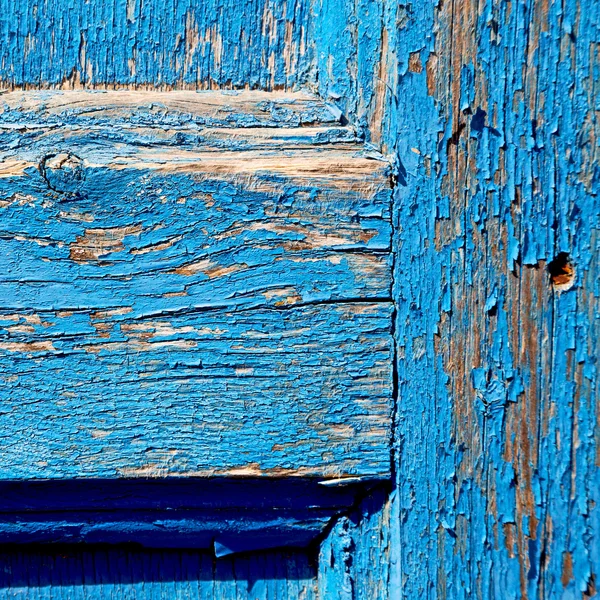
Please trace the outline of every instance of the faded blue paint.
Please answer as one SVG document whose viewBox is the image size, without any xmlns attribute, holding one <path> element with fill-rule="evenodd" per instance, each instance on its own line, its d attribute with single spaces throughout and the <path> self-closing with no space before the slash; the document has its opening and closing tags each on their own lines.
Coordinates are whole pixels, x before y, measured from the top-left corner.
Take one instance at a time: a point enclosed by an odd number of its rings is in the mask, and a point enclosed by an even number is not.
<svg viewBox="0 0 600 600">
<path fill-rule="evenodd" d="M 274 129 L 324 121 L 323 132 L 333 129 L 332 112 L 313 100 L 301 102 L 285 95 L 277 107 L 253 95 L 187 94 L 176 96 L 181 105 L 212 101 L 216 108 L 194 120 L 161 104 L 172 92 L 148 95 L 120 93 L 119 99 L 133 98 L 133 108 L 90 103 L 114 100 L 114 94 L 81 94 L 69 105 L 69 94 L 7 95 L 0 122 L 6 142 L 0 189 L 0 298 L 1 429 L 6 444 L 0 460 L 0 479 L 32 479 L 247 475 L 388 478 L 392 386 L 391 197 L 386 161 L 361 158 L 362 146 L 334 136 L 326 145 L 302 134 L 287 136 L 284 149 Z M 229 147 L 226 161 L 221 159 L 222 147 L 186 139 L 178 133 L 217 131 L 241 123 L 250 143 Z M 134 109 L 140 97 L 148 99 L 139 113 Z M 229 104 L 237 102 L 250 112 L 234 111 Z M 24 111 L 10 107 L 20 101 Z M 15 129 L 32 132 L 15 136 Z M 254 149 L 262 138 L 265 148 Z"/>
<path fill-rule="evenodd" d="M 97 310 L 129 306 L 128 320 L 195 309 L 278 306 L 292 288 L 299 298 L 295 303 L 312 303 L 332 300 L 389 298 L 389 198 L 385 190 L 369 201 L 356 194 L 346 197 L 292 184 L 283 194 L 247 191 L 244 185 L 186 175 L 165 175 L 148 170 L 120 171 L 102 168 L 88 168 L 75 198 L 63 202 L 48 186 L 38 169 L 32 168 L 21 177 L 0 178 L 0 195 L 8 205 L 2 211 L 4 235 L 0 268 L 11 275 L 0 280 L 5 310 Z M 318 248 L 311 247 L 313 205 L 317 203 L 329 215 L 318 220 L 319 234 L 325 238 Z M 373 254 L 371 271 L 360 270 L 361 262 Z M 220 269 L 233 268 L 230 277 L 216 276 Z M 272 177 L 271 185 L 288 185 L 283 178 Z M 97 237 L 102 237 L 105 246 L 94 246 Z M 93 161 L 97 158 L 92 150 L 84 154 Z M 207 263 L 200 269 L 193 266 L 202 260 Z M 296 243 L 298 251 L 288 252 Z"/>
<path fill-rule="evenodd" d="M 397 551 L 394 528 L 389 526 L 393 516 L 392 511 L 394 501 L 390 502 L 389 489 L 380 487 L 370 491 L 367 496 L 335 521 L 330 533 L 320 545 L 318 582 L 319 598 L 342 600 L 366 599 L 381 600 L 397 597 L 399 590 L 395 585 L 394 572 L 397 568 L 395 558 Z"/>
<path fill-rule="evenodd" d="M 109 3 L 78 0 L 66 7 L 63 1 L 1 0 L 0 9 L 0 80 L 10 85 L 38 87 L 85 85 L 154 85 L 212 89 L 216 87 L 245 87 L 267 89 L 292 86 L 306 80 L 311 58 L 307 27 L 309 4 L 308 0 L 249 0 L 242 3 L 235 0 L 212 0 L 197 2 L 190 0 L 119 0 Z"/>
<path fill-rule="evenodd" d="M 394 6 L 387 21 L 387 82 L 399 105 L 388 109 L 395 122 L 382 141 L 398 153 L 395 296 L 397 304 L 398 402 L 396 445 L 397 493 L 401 520 L 391 522 L 400 534 L 401 585 L 390 590 L 392 598 L 594 598 L 600 570 L 600 488 L 597 360 L 600 344 L 598 155 L 600 137 L 594 111 L 598 111 L 600 15 L 595 2 L 417 4 Z M 562 251 L 570 256 L 576 275 L 551 278 L 548 266 Z"/>
<path fill-rule="evenodd" d="M 397 167 L 395 230 L 395 281 L 398 396 L 395 454 L 397 518 L 389 517 L 401 570 L 389 572 L 391 598 L 595 598 L 600 570 L 600 437 L 597 364 L 600 345 L 600 241 L 598 93 L 600 86 L 600 14 L 594 1 L 567 2 L 402 4 L 385 0 L 375 3 L 343 3 L 321 22 L 332 33 L 316 38 L 319 90 L 325 95 L 339 87 L 353 96 L 339 100 L 370 141 L 393 154 Z M 345 21 L 334 20 L 333 13 L 345 15 Z"/>
<path fill-rule="evenodd" d="M 507 2 L 414 3 L 320 0 L 314 2 L 306 55 L 314 62 L 306 82 L 316 86 L 326 100 L 337 103 L 369 142 L 391 154 L 396 165 L 396 200 L 394 212 L 397 403 L 394 460 L 396 488 L 378 515 L 380 531 L 375 537 L 369 525 L 378 519 L 340 519 L 323 545 L 319 576 L 322 596 L 359 597 L 370 581 L 387 581 L 390 598 L 588 598 L 596 596 L 600 569 L 600 427 L 598 419 L 600 320 L 598 114 L 600 15 L 594 0 Z M 370 573 L 359 575 L 353 560 L 371 547 Z M 574 277 L 553 267 L 564 252 L 574 265 Z M 390 542 L 386 556 L 377 544 L 381 538 Z M 153 75 L 143 83 L 157 83 Z"/>
</svg>

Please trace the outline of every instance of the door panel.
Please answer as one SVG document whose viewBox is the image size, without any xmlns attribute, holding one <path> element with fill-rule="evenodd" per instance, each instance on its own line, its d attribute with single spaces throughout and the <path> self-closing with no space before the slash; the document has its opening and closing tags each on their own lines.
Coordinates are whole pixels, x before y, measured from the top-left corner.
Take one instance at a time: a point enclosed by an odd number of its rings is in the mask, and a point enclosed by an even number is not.
<svg viewBox="0 0 600 600">
<path fill-rule="evenodd" d="M 324 83 L 322 68 L 338 68 L 320 50 L 338 42 L 313 23 L 323 7 L 311 0 L 228 2 L 77 2 L 66 10 L 62 2 L 5 1 L 0 69 L 0 109 L 0 427 L 4 441 L 0 459 L 0 542 L 8 544 L 0 557 L 0 597 L 94 597 L 307 598 L 328 596 L 353 597 L 358 578 L 389 546 L 384 529 L 394 406 L 392 268 L 391 167 L 386 158 L 364 143 L 361 124 L 350 125 L 334 103 L 351 99 L 352 80 L 343 94 L 330 90 L 325 101 L 304 90 Z"/>
<path fill-rule="evenodd" d="M 390 190 L 386 161 L 372 159 L 342 126 L 340 143 L 335 138 L 332 111 L 306 94 L 277 95 L 267 102 L 265 94 L 122 92 L 105 93 L 8 93 L 0 119 L 9 142 L 18 131 L 18 141 L 3 151 L 0 184 L 2 231 L 0 262 L 0 362 L 3 380 L 1 425 L 9 441 L 0 459 L 0 478 L 31 479 L 243 475 L 388 477 L 392 378 L 390 218 Z M 299 124 L 300 149 L 291 135 L 286 147 L 247 149 L 247 139 L 223 147 L 228 137 L 199 139 L 207 123 L 213 131 L 233 122 L 250 125 L 262 139 L 279 138 L 271 131 Z M 329 142 L 309 142 L 300 125 L 308 120 Z"/>
</svg>

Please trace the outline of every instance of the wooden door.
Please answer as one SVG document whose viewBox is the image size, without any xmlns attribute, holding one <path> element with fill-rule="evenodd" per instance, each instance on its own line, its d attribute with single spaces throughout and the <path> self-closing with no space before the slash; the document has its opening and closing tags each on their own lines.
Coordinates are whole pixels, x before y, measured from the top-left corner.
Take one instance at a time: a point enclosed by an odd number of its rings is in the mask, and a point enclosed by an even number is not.
<svg viewBox="0 0 600 600">
<path fill-rule="evenodd" d="M 596 0 L 413 2 L 390 0 L 0 0 L 0 538 L 0 595 L 10 598 L 386 598 L 455 600 L 589 598 L 598 597 L 600 510 L 598 367 L 600 342 L 598 157 L 599 21 Z"/>
</svg>

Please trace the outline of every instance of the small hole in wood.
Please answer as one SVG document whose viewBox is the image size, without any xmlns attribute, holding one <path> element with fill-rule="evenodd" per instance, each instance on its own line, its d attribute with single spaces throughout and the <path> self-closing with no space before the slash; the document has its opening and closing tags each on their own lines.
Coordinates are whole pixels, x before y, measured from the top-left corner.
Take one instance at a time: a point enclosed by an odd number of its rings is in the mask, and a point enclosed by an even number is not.
<svg viewBox="0 0 600 600">
<path fill-rule="evenodd" d="M 570 257 L 567 253 L 561 251 L 548 265 L 548 270 L 553 285 L 557 288 L 563 290 L 569 289 L 573 285 L 575 273 L 574 267 Z"/>
</svg>

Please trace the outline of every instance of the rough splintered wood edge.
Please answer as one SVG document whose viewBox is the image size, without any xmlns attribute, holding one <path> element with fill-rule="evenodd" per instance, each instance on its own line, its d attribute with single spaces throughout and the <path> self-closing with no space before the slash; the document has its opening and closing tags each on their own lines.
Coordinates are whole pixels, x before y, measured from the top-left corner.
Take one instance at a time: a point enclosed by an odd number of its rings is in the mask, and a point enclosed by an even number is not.
<svg viewBox="0 0 600 600">
<path fill-rule="evenodd" d="M 163 111 L 189 115 L 193 118 L 213 119 L 231 116 L 263 118 L 274 110 L 289 111 L 281 116 L 282 124 L 300 116 L 304 113 L 317 123 L 329 124 L 340 122 L 341 113 L 336 107 L 328 105 L 319 98 L 305 91 L 289 92 L 235 91 L 190 91 L 186 90 L 156 91 L 123 90 L 113 91 L 74 90 L 68 91 L 37 91 L 0 92 L 0 119 L 11 111 L 35 113 L 41 117 L 64 114 L 72 118 L 83 117 L 100 119 L 108 114 L 124 119 L 130 118 L 141 109 L 158 112 Z"/>
<path fill-rule="evenodd" d="M 319 177 L 370 176 L 381 179 L 382 186 L 389 187 L 389 180 L 387 176 L 388 164 L 383 160 L 377 160 L 353 151 L 321 150 L 313 152 L 309 149 L 279 151 L 267 150 L 237 151 L 207 152 L 165 148 L 160 148 L 153 150 L 141 150 L 133 146 L 126 148 L 121 145 L 117 149 L 105 148 L 98 150 L 92 149 L 90 159 L 83 159 L 87 168 L 136 169 L 144 169 L 167 172 L 173 171 L 205 173 L 228 173 L 232 174 L 255 173 L 259 171 L 291 177 L 300 175 Z M 22 176 L 27 168 L 38 168 L 40 162 L 19 158 L 18 153 L 15 157 L 7 158 L 0 163 L 0 177 Z"/>
<path fill-rule="evenodd" d="M 272 92 L 110 91 L 37 91 L 33 92 L 9 92 L 0 96 L 0 129 L 11 135 L 10 131 L 28 131 L 16 145 L 10 144 L 0 157 L 0 178 L 23 175 L 27 169 L 38 168 L 44 155 L 58 150 L 77 152 L 86 168 L 105 167 L 116 169 L 146 169 L 165 172 L 190 172 L 220 176 L 253 175 L 284 177 L 303 181 L 316 180 L 322 186 L 360 191 L 366 194 L 389 187 L 389 165 L 384 157 L 376 153 L 364 151 L 364 146 L 353 139 L 352 130 L 339 123 L 340 113 L 307 92 Z M 194 142 L 168 143 L 164 138 L 173 127 L 203 133 L 201 148 Z M 102 139 L 101 129 L 110 132 L 110 139 Z M 286 149 L 280 148 L 283 131 Z M 314 137 L 308 144 L 307 133 Z M 123 124 L 129 138 L 123 135 Z M 275 140 L 275 147 L 268 141 Z"/>
<path fill-rule="evenodd" d="M 92 163 L 84 162 L 84 168 L 107 168 L 114 171 L 133 170 L 166 174 L 188 174 L 198 181 L 227 181 L 237 185 L 244 185 L 248 190 L 274 193 L 281 190 L 282 183 L 343 193 L 359 194 L 367 200 L 371 200 L 378 194 L 390 190 L 389 165 L 385 162 L 352 155 L 329 157 L 319 154 L 311 154 L 310 150 L 276 157 L 253 152 L 241 153 L 187 153 L 179 151 L 148 153 L 139 152 L 132 156 L 113 157 L 108 163 L 96 162 Z M 0 179 L 26 176 L 39 168 L 39 163 L 17 157 L 0 161 Z"/>
</svg>

